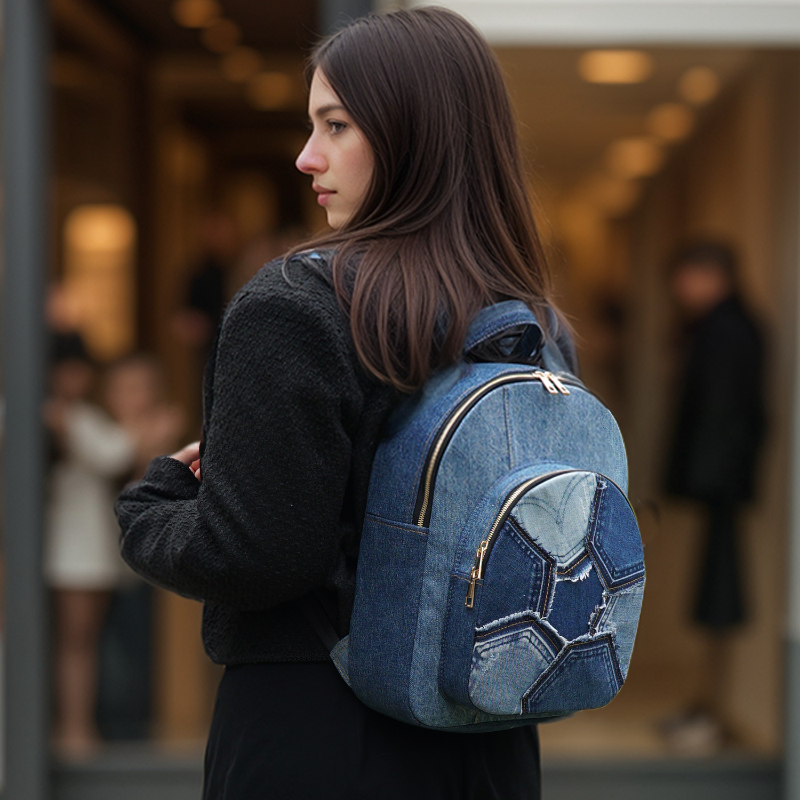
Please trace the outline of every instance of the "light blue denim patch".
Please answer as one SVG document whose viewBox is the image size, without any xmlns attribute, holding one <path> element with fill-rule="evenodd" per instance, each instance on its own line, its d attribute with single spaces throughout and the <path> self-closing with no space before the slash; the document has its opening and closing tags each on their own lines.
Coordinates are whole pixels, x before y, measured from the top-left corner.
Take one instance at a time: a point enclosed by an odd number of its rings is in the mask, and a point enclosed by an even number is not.
<svg viewBox="0 0 800 800">
<path fill-rule="evenodd" d="M 519 524 L 540 547 L 556 559 L 558 571 L 564 571 L 573 562 L 585 554 L 585 544 L 597 482 L 595 474 L 591 472 L 574 472 L 555 477 L 528 494 L 516 505 L 513 515 Z"/>
<path fill-rule="evenodd" d="M 474 648 L 469 680 L 469 692 L 471 700 L 477 708 L 492 714 L 523 714 L 522 698 L 539 677 L 555 659 L 562 643 L 554 631 L 546 629 L 546 623 L 533 617 L 529 619 L 509 620 L 495 630 L 483 633 L 477 639 Z"/>
</svg>

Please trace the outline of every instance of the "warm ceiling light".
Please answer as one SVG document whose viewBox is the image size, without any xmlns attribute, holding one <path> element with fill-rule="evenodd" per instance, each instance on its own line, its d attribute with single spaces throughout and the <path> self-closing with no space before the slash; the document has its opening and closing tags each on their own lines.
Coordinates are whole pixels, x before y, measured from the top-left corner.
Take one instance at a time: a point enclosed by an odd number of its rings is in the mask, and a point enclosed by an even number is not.
<svg viewBox="0 0 800 800">
<path fill-rule="evenodd" d="M 620 84 L 630 84 L 641 83 L 649 78 L 653 70 L 653 59 L 648 53 L 637 50 L 595 50 L 585 52 L 579 60 L 578 69 L 579 73 L 584 80 L 593 83 Z"/>
<path fill-rule="evenodd" d="M 686 105 L 679 103 L 664 103 L 655 107 L 647 117 L 647 128 L 650 133 L 666 141 L 678 141 L 686 137 L 691 132 L 695 120 L 693 111 Z"/>
<path fill-rule="evenodd" d="M 607 158 L 607 163 L 612 172 L 621 177 L 634 178 L 649 176 L 657 173 L 663 162 L 664 154 L 657 140 L 652 137 L 633 137 L 618 140 L 609 147 Z"/>
<path fill-rule="evenodd" d="M 213 52 L 221 54 L 227 53 L 234 49 L 239 43 L 241 38 L 241 31 L 237 24 L 227 19 L 218 19 L 202 31 L 201 36 L 201 40 L 206 47 Z"/>
<path fill-rule="evenodd" d="M 689 69 L 682 76 L 679 83 L 679 91 L 683 98 L 694 105 L 702 105 L 713 99 L 718 93 L 720 89 L 720 80 L 714 71 L 707 67 L 700 66 Z"/>
<path fill-rule="evenodd" d="M 218 0 L 174 0 L 172 7 L 172 15 L 176 22 L 184 27 L 197 28 L 205 27 L 213 23 L 221 14 L 221 9 Z"/>
<path fill-rule="evenodd" d="M 244 82 L 256 75 L 263 65 L 263 59 L 257 51 L 248 47 L 238 46 L 223 57 L 221 63 L 221 69 L 226 78 L 234 82 Z"/>
<path fill-rule="evenodd" d="M 103 252 L 124 250 L 132 247 L 135 237 L 135 224 L 130 213 L 119 205 L 87 205 L 78 207 L 70 213 L 65 224 L 65 236 L 69 247 L 84 252 Z"/>
<path fill-rule="evenodd" d="M 253 105 L 263 110 L 271 110 L 285 106 L 292 96 L 294 88 L 294 82 L 290 76 L 281 72 L 264 72 L 255 76 L 248 85 L 248 94 Z"/>
</svg>

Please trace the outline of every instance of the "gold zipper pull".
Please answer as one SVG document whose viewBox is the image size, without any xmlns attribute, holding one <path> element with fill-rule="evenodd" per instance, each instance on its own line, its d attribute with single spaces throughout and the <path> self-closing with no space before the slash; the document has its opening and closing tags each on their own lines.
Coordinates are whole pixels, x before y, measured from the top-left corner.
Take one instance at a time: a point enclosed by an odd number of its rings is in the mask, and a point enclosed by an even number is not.
<svg viewBox="0 0 800 800">
<path fill-rule="evenodd" d="M 488 541 L 484 540 L 479 546 L 476 554 L 477 566 L 477 578 L 483 578 L 484 559 L 488 548 Z"/>
<path fill-rule="evenodd" d="M 555 386 L 562 395 L 570 395 L 570 392 L 564 384 L 560 380 L 558 377 L 551 373 L 547 373 L 550 379 Z"/>
<path fill-rule="evenodd" d="M 552 381 L 551 381 L 548 373 L 541 371 L 537 371 L 534 375 L 534 377 L 538 378 L 546 390 L 551 394 L 558 394 L 558 391 Z"/>
<path fill-rule="evenodd" d="M 482 575 L 484 560 L 486 552 L 488 548 L 488 543 L 485 539 L 479 545 L 476 552 L 475 562 L 471 571 L 469 586 L 465 602 L 465 606 L 468 608 L 473 608 L 476 582 Z"/>
<path fill-rule="evenodd" d="M 473 608 L 475 589 L 477 577 L 477 571 L 475 567 L 472 567 L 471 576 L 465 601 L 465 608 Z"/>
</svg>

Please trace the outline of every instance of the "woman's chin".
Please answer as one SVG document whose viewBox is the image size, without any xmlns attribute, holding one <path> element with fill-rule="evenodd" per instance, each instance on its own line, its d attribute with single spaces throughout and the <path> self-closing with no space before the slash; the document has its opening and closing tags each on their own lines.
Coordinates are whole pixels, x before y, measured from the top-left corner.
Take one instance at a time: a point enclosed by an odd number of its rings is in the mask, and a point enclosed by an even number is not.
<svg viewBox="0 0 800 800">
<path fill-rule="evenodd" d="M 328 211 L 327 216 L 327 220 L 329 227 L 335 230 L 339 230 L 343 225 L 345 220 L 342 218 L 341 214 L 338 214 L 335 212 Z"/>
</svg>

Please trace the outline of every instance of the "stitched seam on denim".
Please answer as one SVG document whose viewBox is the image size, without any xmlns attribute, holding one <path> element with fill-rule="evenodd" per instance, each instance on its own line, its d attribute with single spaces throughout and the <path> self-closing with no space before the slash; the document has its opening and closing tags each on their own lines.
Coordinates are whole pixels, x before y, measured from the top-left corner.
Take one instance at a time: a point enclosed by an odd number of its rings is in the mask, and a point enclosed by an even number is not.
<svg viewBox="0 0 800 800">
<path fill-rule="evenodd" d="M 507 522 L 518 535 L 542 558 L 545 563 L 543 566 L 547 573 L 547 581 L 543 599 L 540 590 L 539 597 L 539 608 L 537 611 L 544 616 L 549 606 L 551 586 L 553 586 L 552 576 L 557 566 L 557 561 L 546 551 L 534 542 L 521 525 L 512 515 L 509 515 Z M 543 584 L 545 575 L 543 575 Z"/>
<path fill-rule="evenodd" d="M 427 528 L 416 526 L 406 526 L 401 523 L 394 523 L 383 519 L 370 513 L 366 513 L 365 518 L 376 523 L 387 527 L 391 527 L 404 532 L 421 534 L 427 536 L 429 531 Z"/>
<path fill-rule="evenodd" d="M 557 570 L 556 574 L 560 576 L 567 575 L 574 571 L 582 562 L 589 558 L 589 554 L 585 551 L 583 555 L 576 561 L 572 562 L 562 570 Z"/>
<path fill-rule="evenodd" d="M 559 527 L 563 527 L 563 522 L 566 515 L 566 510 L 569 505 L 573 495 L 584 479 L 584 474 L 574 474 L 568 477 L 567 486 L 561 495 L 558 512 L 558 517 Z"/>
<path fill-rule="evenodd" d="M 552 579 L 553 573 L 557 567 L 557 560 L 534 541 L 520 523 L 511 514 L 507 521 L 515 531 L 545 562 L 544 566 L 547 571 L 547 583 L 541 608 L 539 612 L 544 616 L 550 601 L 551 587 L 554 592 L 554 583 Z M 542 600 L 540 591 L 540 601 Z"/>
<path fill-rule="evenodd" d="M 618 588 L 635 582 L 644 576 L 644 566 L 634 565 L 619 571 L 621 577 L 627 577 L 628 575 L 635 574 L 635 577 L 625 583 L 620 584 L 612 577 L 614 588 Z M 604 549 L 597 544 L 596 540 L 592 540 L 591 544 L 593 548 L 597 550 L 610 561 L 608 554 Z M 599 558 L 597 558 L 605 568 L 607 562 Z"/>
<path fill-rule="evenodd" d="M 473 670 L 476 665 L 476 657 L 483 656 L 509 644 L 519 640 L 524 637 L 539 654 L 539 655 L 548 660 L 553 657 L 553 654 L 542 641 L 536 637 L 530 627 L 527 627 L 522 630 L 519 638 L 515 640 L 510 638 L 510 633 L 497 640 L 490 639 L 480 643 L 476 642 L 473 652 L 472 665 L 470 672 L 470 679 L 474 674 Z"/>
<path fill-rule="evenodd" d="M 514 628 L 525 628 L 532 624 L 536 620 L 533 617 L 529 618 L 522 617 L 502 626 L 488 631 L 476 632 L 476 641 L 489 637 L 500 632 Z"/>
<path fill-rule="evenodd" d="M 454 584 L 451 583 L 448 588 L 445 607 L 446 611 L 444 621 L 439 657 L 439 663 L 437 671 L 437 689 L 444 683 L 443 678 L 444 670 L 447 660 L 444 652 L 446 643 L 449 641 L 449 632 L 452 616 L 455 609 L 453 604 L 455 601 L 453 596 L 454 590 Z M 412 653 L 412 665 L 413 663 L 413 651 Z"/>
<path fill-rule="evenodd" d="M 503 395 L 505 422 L 506 433 L 508 453 L 508 467 L 509 471 L 513 470 L 515 454 L 513 447 L 513 439 L 511 429 L 511 424 L 509 402 L 510 395 L 508 387 L 504 386 L 503 391 Z"/>
<path fill-rule="evenodd" d="M 605 590 L 609 592 L 609 588 L 606 584 L 606 577 L 604 572 L 600 567 L 593 551 L 593 544 L 601 497 L 607 486 L 607 484 L 598 480 L 594 499 L 592 505 L 589 524 L 586 539 L 586 551 L 592 561 L 599 578 Z"/>
<path fill-rule="evenodd" d="M 535 617 L 528 618 L 521 618 L 501 627 L 480 633 L 476 631 L 475 640 L 476 646 L 479 642 L 493 638 L 496 634 L 516 628 L 524 630 L 529 627 L 535 627 L 541 634 L 551 645 L 556 656 L 562 647 L 561 642 L 552 640 L 550 631 Z"/>
<path fill-rule="evenodd" d="M 645 575 L 641 575 L 625 583 L 616 585 L 612 588 L 607 590 L 610 594 L 612 593 L 616 593 L 620 590 L 640 582 L 644 583 L 645 579 Z"/>
</svg>

